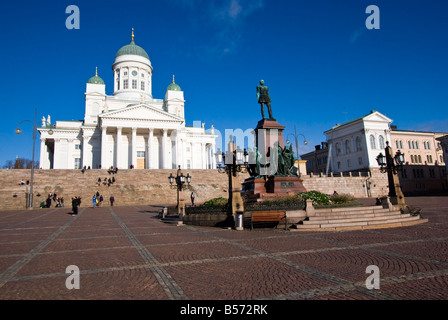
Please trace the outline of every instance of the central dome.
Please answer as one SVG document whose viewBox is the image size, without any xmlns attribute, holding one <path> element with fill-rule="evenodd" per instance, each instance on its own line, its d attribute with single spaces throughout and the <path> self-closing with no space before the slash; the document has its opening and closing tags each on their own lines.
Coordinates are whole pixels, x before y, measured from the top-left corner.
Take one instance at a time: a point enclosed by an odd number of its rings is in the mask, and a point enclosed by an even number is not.
<svg viewBox="0 0 448 320">
<path fill-rule="evenodd" d="M 122 55 L 136 55 L 141 56 L 149 60 L 149 57 L 147 53 L 144 49 L 137 45 L 135 43 L 133 29 L 132 31 L 132 35 L 130 44 L 124 46 L 117 51 L 115 58 L 116 58 Z"/>
</svg>

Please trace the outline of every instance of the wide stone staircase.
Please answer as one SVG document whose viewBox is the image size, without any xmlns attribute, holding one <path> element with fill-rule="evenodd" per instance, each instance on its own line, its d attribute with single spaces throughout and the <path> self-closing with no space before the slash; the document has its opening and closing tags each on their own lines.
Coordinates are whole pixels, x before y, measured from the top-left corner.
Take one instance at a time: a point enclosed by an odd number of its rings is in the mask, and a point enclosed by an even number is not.
<svg viewBox="0 0 448 320">
<path fill-rule="evenodd" d="M 419 215 L 412 215 L 408 213 L 403 213 L 397 208 L 391 209 L 380 206 L 362 206 L 364 207 L 342 208 L 320 209 L 315 209 L 314 215 L 308 217 L 296 224 L 290 227 L 290 231 L 338 231 L 349 230 L 370 229 L 387 228 L 407 226 L 424 223 L 429 220 L 423 218 Z"/>
</svg>

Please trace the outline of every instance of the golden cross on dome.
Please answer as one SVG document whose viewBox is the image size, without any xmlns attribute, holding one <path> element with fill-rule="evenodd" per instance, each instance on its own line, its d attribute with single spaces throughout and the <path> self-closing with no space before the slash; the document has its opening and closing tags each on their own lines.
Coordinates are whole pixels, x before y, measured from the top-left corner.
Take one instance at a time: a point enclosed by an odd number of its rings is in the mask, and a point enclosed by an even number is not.
<svg viewBox="0 0 448 320">
<path fill-rule="evenodd" d="M 97 68 L 96 66 L 95 76 L 98 76 L 97 69 Z"/>
</svg>

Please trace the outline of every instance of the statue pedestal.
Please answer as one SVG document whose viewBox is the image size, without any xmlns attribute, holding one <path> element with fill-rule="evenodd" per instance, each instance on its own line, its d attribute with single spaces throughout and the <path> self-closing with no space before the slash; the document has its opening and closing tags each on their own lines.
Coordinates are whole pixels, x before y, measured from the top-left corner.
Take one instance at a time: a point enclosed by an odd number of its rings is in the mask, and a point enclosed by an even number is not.
<svg viewBox="0 0 448 320">
<path fill-rule="evenodd" d="M 258 122 L 256 129 L 255 127 L 256 145 L 260 152 L 265 154 L 269 151 L 268 148 L 273 146 L 275 142 L 278 142 L 280 147 L 284 148 L 284 144 L 283 131 L 285 127 L 281 125 L 274 119 L 263 119 Z"/>
<path fill-rule="evenodd" d="M 302 192 L 306 192 L 301 180 L 298 176 L 285 174 L 290 173 L 289 168 L 285 170 L 286 155 L 284 159 L 283 167 L 279 167 L 279 152 L 285 148 L 284 143 L 283 131 L 285 127 L 281 125 L 274 119 L 261 119 L 254 130 L 256 139 L 256 146 L 260 155 L 259 163 L 260 167 L 257 177 L 251 177 L 245 180 L 242 184 L 242 194 L 246 199 L 247 202 L 254 202 L 266 200 L 277 197 L 292 194 L 296 194 Z M 293 166 L 294 162 L 289 164 Z"/>
<path fill-rule="evenodd" d="M 254 202 L 266 200 L 280 196 L 284 196 L 307 191 L 302 183 L 302 179 L 296 176 L 269 176 L 265 182 L 265 178 L 256 178 L 252 177 L 245 180 L 242 184 L 242 194 L 246 199 L 247 202 Z"/>
</svg>

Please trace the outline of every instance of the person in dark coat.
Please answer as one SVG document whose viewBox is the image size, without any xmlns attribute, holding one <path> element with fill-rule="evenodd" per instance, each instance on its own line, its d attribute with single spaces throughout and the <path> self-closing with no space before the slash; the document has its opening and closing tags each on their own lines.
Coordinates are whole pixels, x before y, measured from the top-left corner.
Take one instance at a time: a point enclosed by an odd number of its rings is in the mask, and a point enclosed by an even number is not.
<svg viewBox="0 0 448 320">
<path fill-rule="evenodd" d="M 51 207 L 51 204 L 52 200 L 50 196 L 49 196 L 46 201 L 46 207 L 49 208 Z"/>
<path fill-rule="evenodd" d="M 81 202 L 81 199 L 77 197 L 73 197 L 75 198 L 72 198 L 72 206 L 73 214 L 71 215 L 77 215 L 78 213 L 78 208 Z"/>
</svg>

